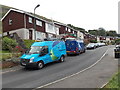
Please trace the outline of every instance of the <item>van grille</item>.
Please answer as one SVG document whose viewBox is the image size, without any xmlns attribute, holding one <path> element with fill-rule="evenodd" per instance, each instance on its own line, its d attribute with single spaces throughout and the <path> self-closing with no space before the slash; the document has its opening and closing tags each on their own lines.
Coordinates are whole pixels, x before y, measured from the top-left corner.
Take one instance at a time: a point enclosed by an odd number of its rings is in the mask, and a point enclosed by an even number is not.
<svg viewBox="0 0 120 90">
<path fill-rule="evenodd" d="M 26 64 L 29 63 L 30 60 L 28 59 L 21 59 L 21 62 Z"/>
</svg>

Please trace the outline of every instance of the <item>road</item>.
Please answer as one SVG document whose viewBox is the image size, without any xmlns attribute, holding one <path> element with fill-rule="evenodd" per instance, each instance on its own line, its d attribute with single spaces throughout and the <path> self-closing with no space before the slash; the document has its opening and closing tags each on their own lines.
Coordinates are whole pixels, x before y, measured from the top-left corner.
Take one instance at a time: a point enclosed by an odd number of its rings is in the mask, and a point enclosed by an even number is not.
<svg viewBox="0 0 120 90">
<path fill-rule="evenodd" d="M 105 47 L 101 47 L 93 50 L 87 50 L 86 53 L 80 54 L 81 55 L 71 56 L 67 56 L 65 60 L 65 62 L 61 63 L 53 63 L 46 65 L 43 69 L 39 70 L 37 70 L 31 69 L 27 70 L 23 68 L 22 68 L 18 70 L 13 72 L 3 73 L 2 76 L 2 84 L 3 88 L 35 88 L 46 84 L 54 81 L 65 77 L 78 72 L 90 66 L 100 59 L 104 53 L 105 53 L 108 48 L 108 46 L 103 46 Z"/>
</svg>

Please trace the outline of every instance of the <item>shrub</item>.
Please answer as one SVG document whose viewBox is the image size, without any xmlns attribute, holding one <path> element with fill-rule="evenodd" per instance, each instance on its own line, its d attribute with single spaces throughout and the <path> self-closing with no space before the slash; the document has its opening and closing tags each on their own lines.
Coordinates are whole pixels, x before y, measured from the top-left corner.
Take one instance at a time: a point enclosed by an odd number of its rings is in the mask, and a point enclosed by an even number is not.
<svg viewBox="0 0 120 90">
<path fill-rule="evenodd" d="M 6 37 L 4 37 L 2 41 L 2 49 L 5 50 L 11 51 L 11 49 L 15 48 L 16 44 L 17 45 L 19 44 L 14 40 L 10 38 Z"/>
<path fill-rule="evenodd" d="M 90 40 L 91 43 L 97 43 L 97 40 Z"/>
<path fill-rule="evenodd" d="M 25 44 L 27 48 L 31 48 L 29 47 L 33 44 L 32 43 L 36 42 L 33 40 L 24 40 L 24 44 Z"/>
<path fill-rule="evenodd" d="M 115 41 L 116 44 L 120 44 L 120 39 L 118 39 L 116 40 Z"/>
</svg>

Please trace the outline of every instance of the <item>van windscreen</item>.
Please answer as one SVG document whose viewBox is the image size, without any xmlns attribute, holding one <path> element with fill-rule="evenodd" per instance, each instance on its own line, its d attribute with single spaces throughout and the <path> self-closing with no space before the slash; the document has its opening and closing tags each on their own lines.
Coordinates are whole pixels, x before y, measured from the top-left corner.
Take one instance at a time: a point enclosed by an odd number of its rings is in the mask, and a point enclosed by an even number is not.
<svg viewBox="0 0 120 90">
<path fill-rule="evenodd" d="M 28 54 L 39 54 L 43 47 L 44 46 L 33 46 L 25 53 Z"/>
</svg>

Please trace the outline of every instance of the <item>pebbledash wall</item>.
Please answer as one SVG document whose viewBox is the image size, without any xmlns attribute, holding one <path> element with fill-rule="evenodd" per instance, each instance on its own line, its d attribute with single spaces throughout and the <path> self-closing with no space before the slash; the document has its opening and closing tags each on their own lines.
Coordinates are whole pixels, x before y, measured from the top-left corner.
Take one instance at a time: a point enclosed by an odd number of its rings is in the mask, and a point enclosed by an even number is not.
<svg viewBox="0 0 120 90">
<path fill-rule="evenodd" d="M 34 36 L 35 32 L 34 27 L 34 16 L 31 14 L 27 12 L 20 10 L 14 9 L 10 9 L 3 17 L 1 20 L 2 21 L 3 33 L 4 36 L 8 34 L 11 34 L 15 32 L 23 39 L 30 39 L 35 40 Z M 43 40 L 45 38 L 50 37 L 48 38 L 55 37 L 57 35 L 70 33 L 78 35 L 77 34 L 77 32 L 79 32 L 69 27 L 65 24 L 60 23 L 56 22 L 50 22 L 37 17 L 35 17 L 36 27 L 36 39 L 40 39 Z"/>
</svg>

